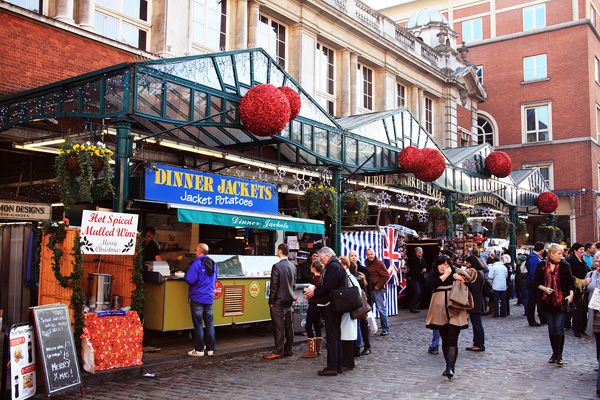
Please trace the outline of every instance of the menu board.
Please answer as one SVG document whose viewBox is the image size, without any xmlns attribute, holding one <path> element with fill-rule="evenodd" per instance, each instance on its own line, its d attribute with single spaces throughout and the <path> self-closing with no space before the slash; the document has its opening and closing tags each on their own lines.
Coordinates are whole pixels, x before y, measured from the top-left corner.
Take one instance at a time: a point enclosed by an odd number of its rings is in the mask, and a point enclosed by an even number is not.
<svg viewBox="0 0 600 400">
<path fill-rule="evenodd" d="M 11 327 L 9 335 L 10 341 L 10 373 L 11 399 L 16 400 L 26 399 L 35 395 L 36 391 L 36 380 L 35 345 L 33 325 L 29 323 L 15 324 Z"/>
<path fill-rule="evenodd" d="M 32 308 L 34 316 L 34 322 L 46 385 L 47 395 L 81 384 L 80 372 L 76 353 L 68 309 L 65 304 L 52 304 L 54 305 L 41 306 Z"/>
</svg>

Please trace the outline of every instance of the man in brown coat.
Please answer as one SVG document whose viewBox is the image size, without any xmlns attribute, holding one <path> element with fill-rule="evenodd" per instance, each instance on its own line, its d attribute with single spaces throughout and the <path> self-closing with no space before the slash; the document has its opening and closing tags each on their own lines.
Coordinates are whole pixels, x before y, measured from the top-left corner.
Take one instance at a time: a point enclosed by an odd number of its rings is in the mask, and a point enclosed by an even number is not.
<svg viewBox="0 0 600 400">
<path fill-rule="evenodd" d="M 372 297 L 376 305 L 380 318 L 382 330 L 381 336 L 387 336 L 389 332 L 389 327 L 387 318 L 386 295 L 386 285 L 390 277 L 389 273 L 383 262 L 376 257 L 373 249 L 367 249 L 366 254 L 367 258 L 365 262 L 369 272 L 371 280 L 371 291 Z"/>
</svg>

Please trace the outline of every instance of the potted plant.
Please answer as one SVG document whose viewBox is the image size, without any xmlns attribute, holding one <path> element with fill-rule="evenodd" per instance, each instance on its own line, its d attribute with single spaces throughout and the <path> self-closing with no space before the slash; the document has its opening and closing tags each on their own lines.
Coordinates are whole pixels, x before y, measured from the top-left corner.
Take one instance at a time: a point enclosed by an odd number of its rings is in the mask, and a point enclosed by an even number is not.
<svg viewBox="0 0 600 400">
<path fill-rule="evenodd" d="M 304 197 L 304 204 L 307 212 L 310 217 L 320 217 L 324 215 L 329 216 L 334 222 L 337 218 L 337 193 L 335 188 L 321 185 L 316 186 L 310 186 L 306 191 Z"/>
<path fill-rule="evenodd" d="M 450 210 L 447 208 L 436 205 L 432 206 L 427 209 L 430 221 L 433 222 L 437 220 L 445 220 L 445 221 L 447 225 L 450 221 Z"/>
<path fill-rule="evenodd" d="M 368 200 L 366 195 L 355 192 L 345 192 L 341 197 L 342 219 L 342 225 L 348 226 L 359 225 L 363 225 L 367 223 L 368 211 Z"/>
<path fill-rule="evenodd" d="M 496 222 L 494 229 L 495 236 L 499 238 L 504 237 L 507 239 L 515 235 L 515 227 L 513 223 L 508 219 L 504 218 Z"/>
<path fill-rule="evenodd" d="M 554 227 L 546 224 L 542 224 L 539 228 L 539 234 L 541 241 L 548 242 L 554 242 L 554 241 L 556 237 L 556 231 Z"/>
<path fill-rule="evenodd" d="M 457 210 L 452 214 L 453 218 L 453 223 L 457 225 L 462 225 L 463 229 L 463 231 L 467 231 L 469 227 L 468 223 L 468 219 L 470 216 L 470 212 L 468 211 Z"/>
<path fill-rule="evenodd" d="M 113 170 L 109 163 L 113 152 L 102 143 L 92 144 L 88 142 L 84 144 L 74 143 L 68 135 L 59 148 L 59 154 L 56 158 L 55 164 L 60 196 L 66 210 L 80 198 L 91 198 L 91 191 L 93 187 L 102 195 L 114 195 L 113 180 Z M 96 177 L 101 173 L 100 180 Z"/>
</svg>

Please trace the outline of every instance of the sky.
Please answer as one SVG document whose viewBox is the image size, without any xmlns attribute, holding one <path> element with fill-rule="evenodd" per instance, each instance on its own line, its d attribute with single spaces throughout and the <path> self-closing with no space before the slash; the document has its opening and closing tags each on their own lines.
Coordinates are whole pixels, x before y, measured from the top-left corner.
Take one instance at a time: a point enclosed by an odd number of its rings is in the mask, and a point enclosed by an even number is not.
<svg viewBox="0 0 600 400">
<path fill-rule="evenodd" d="M 389 7 L 396 5 L 401 4 L 412 2 L 418 0 L 360 0 L 364 3 L 377 10 Z"/>
</svg>

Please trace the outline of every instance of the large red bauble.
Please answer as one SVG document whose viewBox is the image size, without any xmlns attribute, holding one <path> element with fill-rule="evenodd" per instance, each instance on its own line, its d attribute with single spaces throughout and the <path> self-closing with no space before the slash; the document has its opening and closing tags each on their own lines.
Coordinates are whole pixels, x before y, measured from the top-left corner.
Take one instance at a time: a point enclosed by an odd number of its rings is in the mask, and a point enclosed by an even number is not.
<svg viewBox="0 0 600 400">
<path fill-rule="evenodd" d="M 283 86 L 277 89 L 282 92 L 287 98 L 290 108 L 290 115 L 289 122 L 295 119 L 298 115 L 301 109 L 301 98 L 299 94 L 293 89 L 289 87 Z"/>
<path fill-rule="evenodd" d="M 421 163 L 423 158 L 421 154 L 421 150 L 414 146 L 408 146 L 402 150 L 399 154 L 398 158 L 399 164 L 405 171 L 412 173 L 419 169 Z"/>
<path fill-rule="evenodd" d="M 276 135 L 281 132 L 290 121 L 290 106 L 286 95 L 274 86 L 269 84 L 260 84 L 250 89 L 243 97 L 240 103 L 239 110 L 244 127 L 250 132 L 257 136 L 263 137 Z"/>
<path fill-rule="evenodd" d="M 425 182 L 433 182 L 443 175 L 446 166 L 445 159 L 439 150 L 432 148 L 426 148 L 421 150 L 422 161 L 417 171 L 413 172 L 416 178 Z"/>
<path fill-rule="evenodd" d="M 540 212 L 547 213 L 552 213 L 558 208 L 559 202 L 558 196 L 551 192 L 543 192 L 536 198 L 535 204 L 538 208 Z"/>
<path fill-rule="evenodd" d="M 499 151 L 494 151 L 487 156 L 485 160 L 485 167 L 491 174 L 496 176 L 502 178 L 506 177 L 510 175 L 512 171 L 512 162 L 510 157 L 505 152 Z"/>
</svg>

